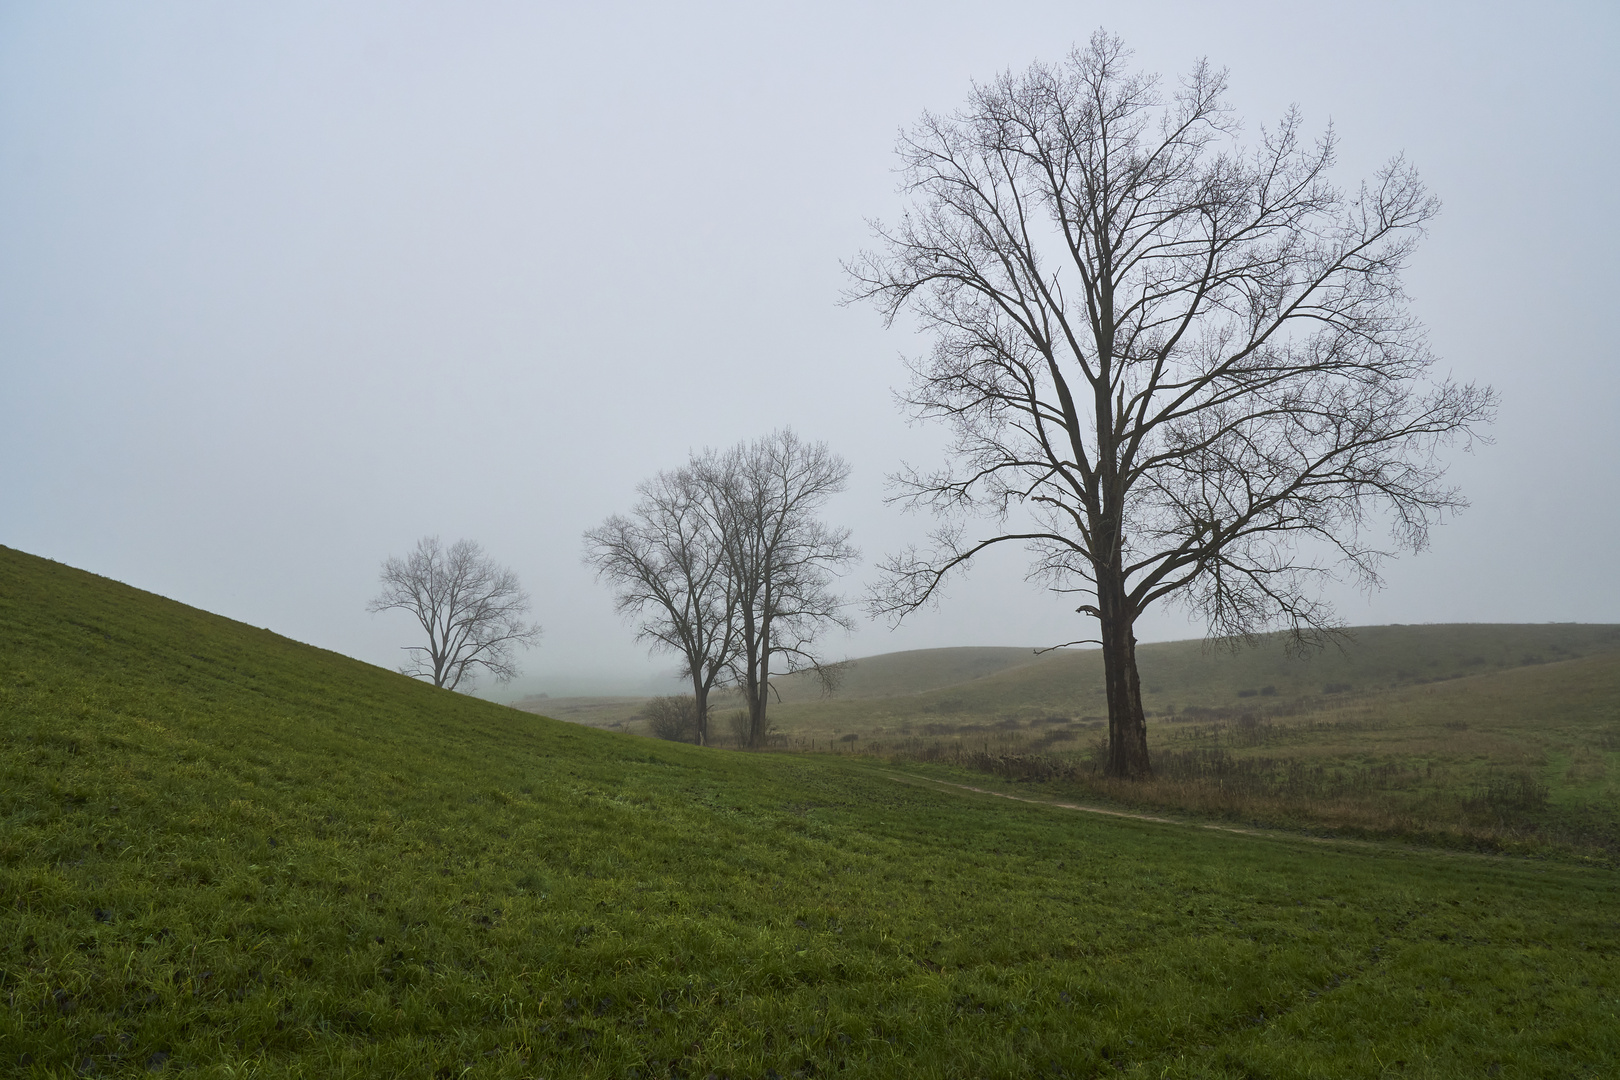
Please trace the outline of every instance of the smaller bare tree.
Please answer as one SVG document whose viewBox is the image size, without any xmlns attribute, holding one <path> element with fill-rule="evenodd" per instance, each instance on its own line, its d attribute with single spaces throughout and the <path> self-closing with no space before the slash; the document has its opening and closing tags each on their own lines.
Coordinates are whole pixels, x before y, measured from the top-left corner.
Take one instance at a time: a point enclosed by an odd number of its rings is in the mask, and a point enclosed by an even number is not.
<svg viewBox="0 0 1620 1080">
<path fill-rule="evenodd" d="M 850 466 L 822 442 L 806 443 L 788 428 L 698 463 L 701 478 L 711 492 L 727 571 L 737 606 L 737 647 L 731 660 L 732 676 L 746 701 L 748 720 L 747 747 L 764 747 L 770 729 L 766 717 L 774 658 L 781 662 L 784 674 L 813 670 L 828 694 L 835 690 L 845 665 L 826 661 L 814 650 L 816 639 L 829 628 L 855 629 L 842 600 L 831 588 L 835 574 L 859 555 L 849 541 L 849 529 L 827 526 L 816 515 L 829 498 L 845 489 Z"/>
<path fill-rule="evenodd" d="M 534 646 L 542 631 L 538 624 L 527 622 L 530 602 L 515 573 L 492 560 L 475 541 L 461 540 L 445 548 L 437 537 L 426 537 L 405 558 L 391 557 L 384 562 L 380 578 L 383 589 L 367 608 L 373 613 L 404 609 L 416 618 L 427 635 L 427 645 L 405 646 L 411 661 L 399 669 L 404 675 L 431 680 L 439 688 L 454 689 L 475 676 L 480 668 L 504 683 L 518 674 L 514 650 Z"/>
<path fill-rule="evenodd" d="M 682 657 L 682 676 L 691 680 L 698 744 L 709 745 L 709 694 L 728 673 L 738 642 L 736 590 L 728 571 L 724 542 L 717 529 L 716 493 L 704 478 L 712 469 L 712 454 L 677 469 L 663 472 L 638 487 L 639 498 L 628 517 L 616 514 L 584 535 L 586 563 L 594 568 L 599 578 L 614 587 L 616 607 L 622 615 L 638 621 L 638 637 L 657 648 Z"/>
</svg>

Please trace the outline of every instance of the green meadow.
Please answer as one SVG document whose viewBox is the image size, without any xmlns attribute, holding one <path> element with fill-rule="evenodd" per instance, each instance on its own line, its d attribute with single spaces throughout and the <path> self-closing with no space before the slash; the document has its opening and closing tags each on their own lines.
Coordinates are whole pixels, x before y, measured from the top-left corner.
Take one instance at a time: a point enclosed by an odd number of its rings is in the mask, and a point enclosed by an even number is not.
<svg viewBox="0 0 1620 1080">
<path fill-rule="evenodd" d="M 789 1077 L 1610 1077 L 1620 1070 L 1620 879 L 1611 861 L 1549 845 L 1536 857 L 1239 826 L 1216 815 L 1110 814 L 1063 807 L 1063 777 L 1023 782 L 934 754 L 754 754 L 679 745 L 575 725 L 459 695 L 3 547 L 0 551 L 0 1073 L 19 1076 L 784 1078 Z M 1413 704 L 1472 679 L 1543 677 L 1602 661 L 1605 649 L 1560 640 L 1570 659 L 1536 665 L 1464 650 L 1458 680 L 1389 679 Z M 1604 754 L 1604 676 L 1595 674 L 1584 706 L 1560 697 L 1568 761 L 1550 734 L 1539 770 L 1576 769 L 1576 743 Z M 1235 701 L 1354 697 L 1371 689 L 1263 694 L 1246 674 L 1228 689 Z M 1607 782 L 1587 759 L 1578 797 L 1601 807 Z M 1170 732 L 1244 721 L 1214 714 L 1161 725 Z M 1040 669 L 1024 664 L 985 672 L 974 684 Z M 1298 726 L 1308 712 L 1262 718 Z"/>
</svg>

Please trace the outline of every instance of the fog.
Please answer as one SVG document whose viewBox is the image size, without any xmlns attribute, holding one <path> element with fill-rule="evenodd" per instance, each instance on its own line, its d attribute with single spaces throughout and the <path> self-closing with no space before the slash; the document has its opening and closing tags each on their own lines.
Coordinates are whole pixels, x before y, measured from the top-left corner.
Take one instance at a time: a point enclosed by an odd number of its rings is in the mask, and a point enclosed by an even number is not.
<svg viewBox="0 0 1620 1080">
<path fill-rule="evenodd" d="M 1431 550 L 1390 565 L 1385 590 L 1332 596 L 1347 622 L 1620 621 L 1614 538 L 1620 525 L 1620 366 L 1609 322 L 1620 282 L 1620 9 L 1609 3 L 1551 5 L 1047 4 L 582 5 L 395 3 L 3 4 L 0 26 L 0 542 L 389 667 L 411 637 L 408 619 L 367 614 L 380 561 L 426 534 L 473 538 L 520 573 L 547 633 L 520 688 L 557 694 L 641 688 L 674 664 L 646 654 L 580 560 L 580 532 L 631 503 L 636 482 L 705 445 L 725 446 L 787 424 L 847 457 L 855 479 L 826 515 L 851 528 L 868 561 L 844 582 L 857 598 L 877 557 L 923 535 L 929 522 L 885 504 L 885 477 L 905 461 L 937 461 L 941 431 L 907 424 L 892 398 L 922 340 L 862 307 L 840 307 L 841 263 L 868 243 L 867 218 L 895 216 L 894 135 L 926 109 L 950 111 L 978 80 L 1060 55 L 1102 25 L 1126 38 L 1141 65 L 1173 79 L 1202 55 L 1230 70 L 1231 100 L 1253 131 L 1297 103 L 1313 132 L 1333 121 L 1347 183 L 1404 151 L 1446 205 L 1405 278 L 1444 369 L 1500 390 L 1495 443 L 1452 458 L 1473 508 L 1436 530 Z M 1043 645 L 1087 635 L 1073 604 L 1023 581 L 1023 558 L 1005 552 L 954 584 L 938 608 L 827 641 L 835 656 L 950 645 Z M 1169 607 L 1139 625 L 1145 641 L 1197 636 L 1203 628 Z"/>
</svg>

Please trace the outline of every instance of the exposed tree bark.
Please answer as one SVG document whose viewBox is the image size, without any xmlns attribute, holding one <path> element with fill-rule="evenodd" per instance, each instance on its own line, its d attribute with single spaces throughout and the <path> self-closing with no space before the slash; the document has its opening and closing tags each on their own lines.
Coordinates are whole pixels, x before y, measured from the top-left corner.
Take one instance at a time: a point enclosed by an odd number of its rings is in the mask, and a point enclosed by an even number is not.
<svg viewBox="0 0 1620 1080">
<path fill-rule="evenodd" d="M 1151 775 L 1146 738 L 1146 723 L 1135 656 L 1135 638 L 1132 620 L 1127 617 L 1122 589 L 1105 587 L 1101 591 L 1112 598 L 1104 601 L 1100 622 L 1104 667 L 1106 696 L 1109 710 L 1109 741 L 1106 771 L 1111 776 L 1138 778 Z"/>
<path fill-rule="evenodd" d="M 927 115 L 899 141 L 910 208 L 896 227 L 875 226 L 881 249 L 853 262 L 851 299 L 874 300 L 890 322 L 908 312 L 935 341 L 930 355 L 913 363 L 908 402 L 914 414 L 949 424 L 956 468 L 901 474 L 897 497 L 942 515 L 930 548 L 889 558 L 870 607 L 896 618 L 936 599 L 943 580 L 989 546 L 1022 543 L 1034 554 L 1033 575 L 1057 590 L 1090 597 L 1078 610 L 1098 620 L 1110 713 L 1109 774 L 1134 778 L 1151 774 L 1134 648 L 1135 621 L 1158 600 L 1178 601 L 1206 619 L 1211 635 L 1244 640 L 1265 629 L 1286 628 L 1299 646 L 1318 644 L 1339 630 L 1317 587 L 1341 575 L 1373 588 L 1385 557 L 1426 546 L 1431 525 L 1467 504 L 1445 481 L 1439 449 L 1475 436 L 1495 411 L 1491 389 L 1429 378 L 1433 361 L 1401 288 L 1401 271 L 1438 204 L 1399 157 L 1351 194 L 1332 184 L 1333 133 L 1307 144 L 1293 111 L 1247 149 L 1224 102 L 1225 77 L 1201 62 L 1166 99 L 1155 78 L 1128 70 L 1122 43 L 1100 32 L 1057 67 L 1038 65 L 976 88 L 966 107 L 949 117 Z M 1375 517 L 1391 522 L 1393 545 L 1380 547 L 1365 536 Z M 965 541 L 964 520 L 977 515 L 996 522 L 981 540 Z"/>
<path fill-rule="evenodd" d="M 437 537 L 426 537 L 407 557 L 386 559 L 381 573 L 382 591 L 368 606 L 373 613 L 397 609 L 412 613 L 427 636 L 427 645 L 404 647 L 412 659 L 399 670 L 410 676 L 432 680 L 435 686 L 454 690 L 482 668 L 503 683 L 518 674 L 513 649 L 531 647 L 541 635 L 541 627 L 526 620 L 530 602 L 514 573 L 487 556 L 476 542 L 461 540 L 445 549 Z"/>
</svg>

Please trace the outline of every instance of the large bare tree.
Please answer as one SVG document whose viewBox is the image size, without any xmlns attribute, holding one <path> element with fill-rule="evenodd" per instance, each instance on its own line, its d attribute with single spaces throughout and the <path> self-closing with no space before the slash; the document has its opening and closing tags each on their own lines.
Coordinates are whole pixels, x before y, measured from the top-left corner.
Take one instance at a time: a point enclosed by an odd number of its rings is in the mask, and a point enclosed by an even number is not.
<svg viewBox="0 0 1620 1080">
<path fill-rule="evenodd" d="M 733 679 L 746 699 L 749 748 L 764 746 L 768 729 L 766 714 L 774 659 L 780 659 L 783 673 L 814 671 L 829 691 L 835 686 L 842 665 L 827 663 L 814 649 L 816 639 L 830 628 L 854 629 L 841 600 L 831 589 L 834 573 L 857 557 L 846 529 L 829 527 L 817 515 L 828 499 L 845 488 L 850 466 L 822 442 L 808 443 L 786 428 L 763 438 L 704 459 L 701 472 L 714 497 L 717 533 L 723 540 L 727 569 L 737 601 L 738 651 L 732 662 Z"/>
<path fill-rule="evenodd" d="M 527 621 L 530 602 L 515 573 L 492 560 L 475 541 L 461 540 L 445 548 L 437 537 L 424 537 L 406 557 L 390 557 L 384 562 L 381 574 L 382 592 L 369 604 L 369 611 L 405 610 L 415 617 L 428 638 L 426 645 L 404 646 L 411 660 L 399 669 L 404 674 L 433 681 L 435 686 L 454 690 L 482 669 L 503 683 L 518 674 L 514 650 L 532 646 L 541 635 L 541 627 Z"/>
<path fill-rule="evenodd" d="M 1340 576 L 1372 588 L 1387 555 L 1425 547 L 1432 524 L 1467 504 L 1446 479 L 1437 451 L 1490 421 L 1493 391 L 1435 376 L 1422 329 L 1409 313 L 1400 275 L 1437 204 L 1406 161 L 1394 158 L 1367 183 L 1347 192 L 1329 177 L 1336 151 L 1331 130 L 1311 141 L 1293 110 L 1245 147 L 1224 96 L 1225 76 L 1201 62 L 1168 93 L 1156 78 L 1133 70 L 1121 41 L 1100 31 L 1058 65 L 1037 65 L 975 88 L 964 108 L 948 116 L 926 115 L 898 141 L 909 208 L 895 226 L 874 225 L 879 248 L 853 261 L 851 298 L 874 301 L 890 322 L 907 312 L 934 341 L 930 354 L 914 362 L 907 400 L 915 414 L 949 424 L 954 466 L 902 474 L 898 496 L 943 515 L 932 544 L 889 558 L 872 607 L 896 618 L 932 600 L 947 575 L 993 544 L 1027 544 L 1035 577 L 1087 600 L 1077 610 L 1098 620 L 1110 716 L 1107 773 L 1127 778 L 1151 774 L 1132 627 L 1154 602 L 1177 599 L 1207 620 L 1211 635 L 1244 637 L 1281 627 L 1307 645 L 1338 629 L 1318 586 Z M 996 524 L 970 541 L 964 522 L 976 514 Z M 1389 543 L 1368 536 L 1378 521 L 1394 522 Z"/>
<path fill-rule="evenodd" d="M 709 745 L 709 694 L 729 676 L 738 638 L 736 594 L 718 527 L 716 492 L 706 479 L 714 473 L 714 454 L 660 474 L 638 488 L 639 499 L 628 516 L 614 515 L 584 535 L 586 561 L 615 591 L 615 604 L 620 613 L 638 621 L 638 637 L 682 657 L 682 676 L 691 679 L 699 744 Z"/>
</svg>

